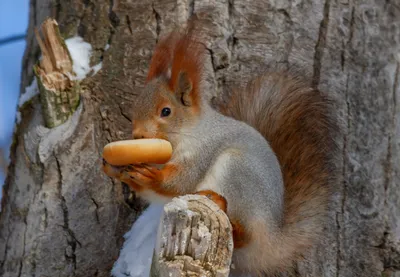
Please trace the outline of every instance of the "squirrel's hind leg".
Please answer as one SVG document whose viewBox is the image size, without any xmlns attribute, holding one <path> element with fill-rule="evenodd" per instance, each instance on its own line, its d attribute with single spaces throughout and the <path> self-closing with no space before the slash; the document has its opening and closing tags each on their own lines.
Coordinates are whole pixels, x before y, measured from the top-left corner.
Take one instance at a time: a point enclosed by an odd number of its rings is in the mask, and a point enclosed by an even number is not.
<svg viewBox="0 0 400 277">
<path fill-rule="evenodd" d="M 239 248 L 243 247 L 247 245 L 249 239 L 247 235 L 246 234 L 245 229 L 239 221 L 235 219 L 229 218 L 232 226 L 232 232 L 234 244 L 234 248 Z M 224 197 L 217 193 L 211 190 L 202 190 L 197 192 L 194 194 L 202 195 L 206 196 L 208 198 L 218 205 L 226 214 L 227 211 L 227 205 L 228 205 L 227 201 Z"/>
</svg>

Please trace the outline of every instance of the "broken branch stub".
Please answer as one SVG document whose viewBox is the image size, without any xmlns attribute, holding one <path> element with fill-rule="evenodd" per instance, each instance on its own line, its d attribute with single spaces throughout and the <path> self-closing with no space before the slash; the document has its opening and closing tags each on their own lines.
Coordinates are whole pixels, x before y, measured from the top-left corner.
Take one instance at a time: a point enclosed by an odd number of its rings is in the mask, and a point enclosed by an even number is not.
<svg viewBox="0 0 400 277">
<path fill-rule="evenodd" d="M 58 126 L 65 122 L 73 113 L 79 105 L 80 89 L 79 83 L 74 78 L 73 63 L 66 45 L 59 31 L 57 22 L 53 19 L 49 18 L 42 23 L 41 28 L 43 40 L 37 30 L 34 31 L 42 53 L 42 59 L 34 67 L 34 72 L 37 78 L 44 119 L 47 128 L 52 128 Z"/>
<path fill-rule="evenodd" d="M 228 277 L 229 273 L 233 249 L 232 227 L 226 214 L 213 202 L 204 196 L 196 195 L 187 195 L 181 197 L 175 198 L 164 207 L 164 213 L 161 220 L 158 238 L 152 264 L 150 276 L 155 277 L 169 276 L 172 277 L 197 276 L 202 277 Z"/>
</svg>

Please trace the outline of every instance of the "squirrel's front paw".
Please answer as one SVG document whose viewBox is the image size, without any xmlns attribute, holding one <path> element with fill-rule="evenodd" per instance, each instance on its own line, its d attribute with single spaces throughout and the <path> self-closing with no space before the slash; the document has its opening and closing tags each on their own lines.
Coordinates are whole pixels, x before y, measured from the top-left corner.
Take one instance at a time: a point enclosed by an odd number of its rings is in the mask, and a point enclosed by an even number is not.
<svg viewBox="0 0 400 277">
<path fill-rule="evenodd" d="M 163 180 L 163 176 L 161 171 L 157 168 L 153 166 L 142 164 L 138 165 L 131 165 L 126 167 L 124 171 L 125 174 L 135 183 L 143 187 L 148 188 L 152 188 L 160 186 Z"/>
<path fill-rule="evenodd" d="M 103 159 L 102 164 L 102 169 L 105 174 L 110 177 L 113 178 L 117 179 L 131 187 L 132 189 L 138 192 L 142 189 L 139 185 L 132 180 L 129 175 L 125 173 L 126 171 L 126 166 L 114 166 L 108 163 Z"/>
<path fill-rule="evenodd" d="M 119 179 L 123 170 L 123 167 L 120 167 L 111 165 L 108 163 L 103 159 L 102 162 L 102 169 L 105 174 L 110 177 Z"/>
</svg>

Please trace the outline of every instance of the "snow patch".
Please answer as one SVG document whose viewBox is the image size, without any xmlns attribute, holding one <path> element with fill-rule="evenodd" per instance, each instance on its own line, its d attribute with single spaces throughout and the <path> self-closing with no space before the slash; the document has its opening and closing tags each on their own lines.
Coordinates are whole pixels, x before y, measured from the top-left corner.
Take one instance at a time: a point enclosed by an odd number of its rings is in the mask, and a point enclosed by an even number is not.
<svg viewBox="0 0 400 277">
<path fill-rule="evenodd" d="M 83 80 L 93 69 L 95 75 L 101 68 L 102 64 L 100 61 L 100 63 L 92 67 L 90 65 L 90 59 L 92 55 L 92 48 L 91 44 L 84 41 L 82 37 L 76 36 L 65 40 L 65 43 L 68 49 L 72 59 L 73 65 L 73 70 L 76 75 L 75 77 L 69 76 L 74 80 Z"/>
<path fill-rule="evenodd" d="M 65 40 L 65 44 L 66 44 L 72 59 L 73 63 L 73 70 L 76 75 L 76 79 L 80 80 L 84 79 L 91 69 L 90 64 L 90 59 L 92 52 L 92 45 L 84 41 L 82 37 L 76 36 Z"/>
<path fill-rule="evenodd" d="M 22 119 L 21 117 L 21 113 L 22 112 L 18 111 L 16 113 L 16 120 L 18 125 L 20 123 Z"/>
<path fill-rule="evenodd" d="M 154 248 L 156 243 L 160 219 L 162 215 L 164 206 L 160 204 L 151 204 L 134 223 L 130 231 L 124 235 L 125 241 L 118 259 L 115 263 L 111 273 L 115 277 L 142 277 L 149 276 Z"/>
<path fill-rule="evenodd" d="M 94 71 L 93 75 L 97 74 L 97 73 L 102 67 L 102 62 L 101 62 L 96 65 L 92 67 L 93 71 Z"/>
<path fill-rule="evenodd" d="M 110 45 L 108 44 L 106 44 L 105 48 L 104 48 L 106 52 L 110 47 Z"/>
<path fill-rule="evenodd" d="M 39 93 L 39 91 L 36 78 L 35 77 L 31 84 L 27 87 L 25 88 L 25 92 L 20 96 L 19 101 L 18 107 L 22 107 L 25 103 L 29 101 L 35 96 Z"/>
<path fill-rule="evenodd" d="M 18 104 L 18 108 L 16 113 L 16 121 L 18 125 L 21 121 L 21 114 L 19 110 L 18 109 L 22 107 L 23 105 L 29 101 L 35 96 L 40 93 L 39 92 L 39 91 L 36 78 L 34 78 L 34 79 L 30 85 L 25 88 L 25 92 L 22 94 L 20 96 Z"/>
</svg>

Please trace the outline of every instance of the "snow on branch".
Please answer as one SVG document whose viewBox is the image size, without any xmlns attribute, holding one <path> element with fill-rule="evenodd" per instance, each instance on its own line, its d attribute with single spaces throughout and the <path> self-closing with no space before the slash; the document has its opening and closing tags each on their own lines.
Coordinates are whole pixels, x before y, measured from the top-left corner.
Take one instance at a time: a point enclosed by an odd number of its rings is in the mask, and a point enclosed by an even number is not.
<svg viewBox="0 0 400 277">
<path fill-rule="evenodd" d="M 76 36 L 65 40 L 65 44 L 66 44 L 73 62 L 73 71 L 76 76 L 69 77 L 73 80 L 81 80 L 85 79 L 88 74 L 92 72 L 95 74 L 100 70 L 102 66 L 102 62 L 92 67 L 90 65 L 90 60 L 92 53 L 92 48 L 91 44 L 84 41 L 82 37 Z"/>
</svg>

